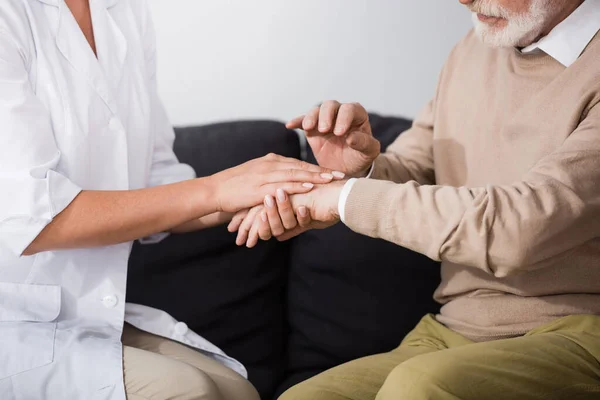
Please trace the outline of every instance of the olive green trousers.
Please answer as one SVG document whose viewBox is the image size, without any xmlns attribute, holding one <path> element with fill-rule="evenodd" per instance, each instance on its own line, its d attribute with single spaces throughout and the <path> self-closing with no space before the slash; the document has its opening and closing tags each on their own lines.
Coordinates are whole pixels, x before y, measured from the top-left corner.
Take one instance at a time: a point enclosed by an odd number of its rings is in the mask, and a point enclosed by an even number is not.
<svg viewBox="0 0 600 400">
<path fill-rule="evenodd" d="M 521 337 L 480 343 L 473 342 L 450 330 L 428 314 L 404 340 L 399 347 L 391 352 L 362 358 L 331 369 L 292 388 L 282 395 L 279 400 L 549 400 L 555 399 L 578 400 L 600 400 L 600 316 L 583 315 L 562 318 L 534 330 Z"/>
</svg>

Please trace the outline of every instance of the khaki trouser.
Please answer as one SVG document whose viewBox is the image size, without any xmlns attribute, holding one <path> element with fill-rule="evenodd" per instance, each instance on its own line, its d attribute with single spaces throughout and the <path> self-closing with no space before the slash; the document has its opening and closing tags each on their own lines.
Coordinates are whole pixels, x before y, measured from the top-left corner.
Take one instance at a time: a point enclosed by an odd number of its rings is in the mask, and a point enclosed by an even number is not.
<svg viewBox="0 0 600 400">
<path fill-rule="evenodd" d="M 130 325 L 126 324 L 123 332 L 124 372 L 125 387 L 128 400 L 139 400 L 143 399 L 160 400 L 172 399 L 183 400 L 259 400 L 259 395 L 251 384 L 241 376 L 235 372 L 189 347 L 179 343 L 138 330 Z"/>
<path fill-rule="evenodd" d="M 359 359 L 329 370 L 292 388 L 282 395 L 281 400 L 528 400 L 589 400 L 600 399 L 600 316 L 572 316 L 560 319 L 532 331 L 522 337 L 479 343 L 475 343 L 446 328 L 435 320 L 433 316 L 426 316 L 395 351 Z"/>
</svg>

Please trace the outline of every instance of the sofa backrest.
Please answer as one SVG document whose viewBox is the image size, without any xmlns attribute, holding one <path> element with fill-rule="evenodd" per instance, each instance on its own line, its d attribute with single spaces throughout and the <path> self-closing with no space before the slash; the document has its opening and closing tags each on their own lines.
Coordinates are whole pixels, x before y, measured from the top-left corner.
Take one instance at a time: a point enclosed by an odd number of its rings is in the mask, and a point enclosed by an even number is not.
<svg viewBox="0 0 600 400">
<path fill-rule="evenodd" d="M 357 235 L 341 225 L 326 230 L 309 232 L 287 243 L 263 242 L 251 250 L 234 246 L 234 236 L 221 227 L 184 235 L 173 235 L 156 245 L 135 245 L 131 256 L 128 285 L 128 301 L 152 306 L 165 310 L 245 364 L 252 382 L 265 400 L 306 378 L 347 360 L 395 348 L 423 314 L 438 310 L 431 296 L 439 280 L 439 266 L 422 256 L 389 243 Z M 297 134 L 278 122 L 262 121 L 241 121 L 206 126 L 176 129 L 175 151 L 182 162 L 192 165 L 199 176 L 206 176 L 271 152 L 300 159 L 301 149 Z M 385 147 L 410 125 L 408 120 L 371 115 L 371 121 L 375 134 Z M 315 162 L 309 150 L 307 160 Z"/>
</svg>

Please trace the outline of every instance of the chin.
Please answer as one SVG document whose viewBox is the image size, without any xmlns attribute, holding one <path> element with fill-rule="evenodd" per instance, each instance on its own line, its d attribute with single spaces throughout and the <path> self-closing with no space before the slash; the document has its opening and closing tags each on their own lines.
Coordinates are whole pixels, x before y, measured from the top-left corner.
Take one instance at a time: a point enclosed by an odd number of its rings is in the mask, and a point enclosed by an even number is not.
<svg viewBox="0 0 600 400">
<path fill-rule="evenodd" d="M 473 15 L 473 22 L 475 27 L 475 31 L 478 37 L 487 45 L 498 48 L 515 47 L 525 47 L 535 42 L 543 30 L 543 24 L 541 21 L 532 19 L 515 21 L 516 20 L 509 20 L 508 23 L 501 27 L 496 27 L 480 21 L 475 13 Z"/>
</svg>

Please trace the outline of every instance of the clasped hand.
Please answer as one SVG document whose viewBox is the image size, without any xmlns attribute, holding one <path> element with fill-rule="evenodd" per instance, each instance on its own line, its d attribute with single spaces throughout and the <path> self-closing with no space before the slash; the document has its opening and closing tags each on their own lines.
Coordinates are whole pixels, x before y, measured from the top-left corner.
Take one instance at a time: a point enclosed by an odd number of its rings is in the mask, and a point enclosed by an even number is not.
<svg viewBox="0 0 600 400">
<path fill-rule="evenodd" d="M 236 243 L 241 246 L 245 244 L 249 247 L 254 247 L 259 239 L 268 240 L 275 236 L 278 240 L 286 240 L 310 229 L 322 229 L 339 222 L 338 204 L 340 195 L 345 182 L 342 177 L 362 177 L 366 176 L 374 160 L 380 153 L 380 143 L 373 137 L 367 112 L 361 105 L 354 103 L 342 104 L 335 101 L 328 101 L 304 115 L 296 118 L 286 125 L 290 129 L 303 129 L 306 133 L 307 140 L 320 166 L 335 171 L 337 180 L 319 184 L 303 193 L 286 191 L 284 187 L 279 187 L 275 193 L 266 194 L 262 203 L 250 209 L 242 210 L 235 215 L 228 227 L 230 232 L 238 231 Z"/>
</svg>

